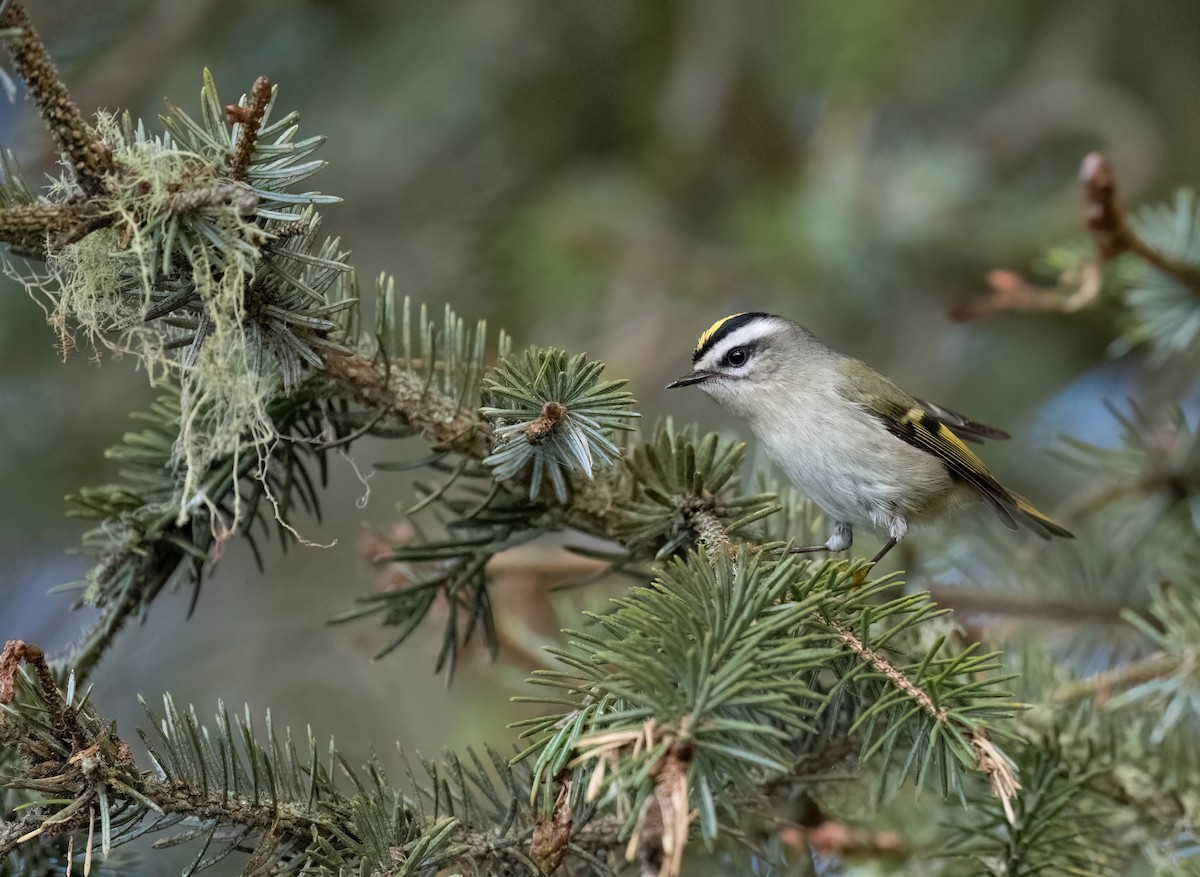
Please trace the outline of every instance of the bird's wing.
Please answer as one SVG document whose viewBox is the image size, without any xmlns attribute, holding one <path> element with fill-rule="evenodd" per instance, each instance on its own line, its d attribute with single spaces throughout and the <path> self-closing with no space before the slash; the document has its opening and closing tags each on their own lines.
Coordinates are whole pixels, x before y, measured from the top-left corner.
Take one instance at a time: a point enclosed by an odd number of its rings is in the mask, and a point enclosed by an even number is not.
<svg viewBox="0 0 1200 877">
<path fill-rule="evenodd" d="M 917 405 L 940 420 L 951 438 L 958 438 L 973 441 L 981 441 L 985 439 L 1007 439 L 1011 436 L 1002 430 L 972 420 L 943 407 L 924 400 L 914 399 Z M 1019 515 L 1016 519 L 1044 538 L 1051 536 L 1074 538 L 1072 533 L 1050 519 L 1022 497 L 1001 487 L 1002 491 L 1011 498 Z M 1012 517 L 1011 511 L 994 503 L 1006 525 Z M 972 452 L 971 457 L 982 468 L 983 464 Z M 983 473 L 991 478 L 984 468 Z"/>
<path fill-rule="evenodd" d="M 950 427 L 927 408 L 927 404 L 914 399 L 911 406 L 876 395 L 864 394 L 857 400 L 894 435 L 909 444 L 936 457 L 943 462 L 952 476 L 970 485 L 993 507 L 1004 524 L 1011 529 L 1018 529 L 1011 510 L 1019 506 L 1019 501 L 993 477 L 979 458 Z"/>
<path fill-rule="evenodd" d="M 985 439 L 1000 440 L 1011 438 L 1007 432 L 970 419 L 942 406 L 925 400 L 915 399 L 916 404 L 952 428 L 959 438 L 972 441 L 980 441 Z"/>
</svg>

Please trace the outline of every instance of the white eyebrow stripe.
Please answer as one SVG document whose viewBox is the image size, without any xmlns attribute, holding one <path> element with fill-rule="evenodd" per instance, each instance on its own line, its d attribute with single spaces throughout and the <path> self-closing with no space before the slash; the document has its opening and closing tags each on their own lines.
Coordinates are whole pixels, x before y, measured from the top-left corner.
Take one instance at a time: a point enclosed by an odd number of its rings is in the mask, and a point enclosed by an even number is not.
<svg viewBox="0 0 1200 877">
<path fill-rule="evenodd" d="M 719 341 L 695 366 L 701 369 L 712 368 L 721 362 L 727 352 L 734 347 L 746 346 L 774 333 L 771 324 L 764 320 L 758 320 L 738 329 Z"/>
</svg>

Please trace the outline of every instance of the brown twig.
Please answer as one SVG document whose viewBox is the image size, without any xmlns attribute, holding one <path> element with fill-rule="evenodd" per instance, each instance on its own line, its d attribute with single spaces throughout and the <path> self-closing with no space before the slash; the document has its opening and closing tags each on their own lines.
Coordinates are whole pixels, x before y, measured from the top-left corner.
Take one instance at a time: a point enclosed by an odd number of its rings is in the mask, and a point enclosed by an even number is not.
<svg viewBox="0 0 1200 877">
<path fill-rule="evenodd" d="M 365 357 L 329 351 L 322 355 L 326 373 L 351 397 L 376 410 L 385 410 L 401 418 L 434 444 L 482 459 L 490 453 L 490 431 L 486 422 L 470 410 L 459 407 L 435 393 L 427 393 L 421 379 L 403 368 L 388 368 Z"/>
<path fill-rule="evenodd" d="M 1057 601 L 996 589 L 980 589 L 958 586 L 934 586 L 929 589 L 931 599 L 939 605 L 952 609 L 957 613 L 970 613 L 1046 620 L 1053 619 L 1071 623 L 1103 622 L 1124 624 L 1121 613 L 1129 608 L 1118 602 L 1098 602 L 1082 604 L 1078 601 Z"/>
<path fill-rule="evenodd" d="M 93 200 L 73 199 L 62 203 L 37 202 L 11 206 L 0 210 L 0 241 L 8 243 L 16 250 L 37 258 L 44 258 L 48 250 L 77 241 L 95 229 L 111 224 L 114 217 L 103 214 Z"/>
<path fill-rule="evenodd" d="M 1144 683 L 1172 675 L 1180 670 L 1186 661 L 1163 652 L 1158 652 L 1131 663 L 1095 674 L 1085 679 L 1064 685 L 1050 694 L 1049 701 L 1061 703 L 1092 699 L 1100 703 L 1107 701 L 1113 694 L 1128 690 Z M 1193 655 L 1190 662 L 1195 663 L 1198 657 Z"/>
<path fill-rule="evenodd" d="M 230 160 L 229 169 L 230 175 L 236 180 L 244 180 L 257 142 L 259 129 L 264 118 L 273 90 L 270 80 L 265 76 L 258 76 L 254 82 L 244 105 L 228 105 L 225 109 L 227 120 L 232 124 L 237 124 L 241 126 L 235 150 Z"/>
<path fill-rule="evenodd" d="M 948 314 L 952 321 L 964 322 L 1009 312 L 1073 313 L 1083 309 L 1096 300 L 1102 287 L 1102 275 L 1097 265 L 1087 265 L 1082 270 L 1077 283 L 1060 287 L 1043 287 L 1032 284 L 1016 272 L 1000 269 L 989 272 L 986 279 L 990 292 L 989 296 L 965 299 L 950 306 Z"/>
<path fill-rule="evenodd" d="M 20 0 L 7 0 L 0 8 L 0 28 L 19 29 L 20 34 L 6 40 L 15 71 L 27 85 L 59 150 L 65 154 L 83 191 L 89 195 L 99 195 L 105 190 L 104 178 L 114 170 L 111 151 L 94 129 L 85 122 L 80 110 L 71 97 L 29 16 Z"/>
<path fill-rule="evenodd" d="M 1075 313 L 1096 301 L 1103 286 L 1102 265 L 1125 253 L 1132 253 L 1164 273 L 1176 279 L 1200 298 L 1200 268 L 1166 254 L 1148 244 L 1133 230 L 1117 198 L 1115 171 L 1105 156 L 1097 151 L 1085 156 L 1081 165 L 1080 176 L 1085 196 L 1085 222 L 1096 248 L 1096 260 L 1082 267 L 1077 278 L 1065 279 L 1061 287 L 1043 287 L 1032 284 L 1016 272 L 1000 269 L 990 272 L 987 277 L 990 295 L 954 303 L 949 310 L 950 319 L 960 322 L 977 319 L 1005 312 L 1042 312 Z"/>
<path fill-rule="evenodd" d="M 1085 189 L 1086 207 L 1086 224 L 1095 244 L 1099 261 L 1106 262 L 1126 252 L 1133 253 L 1164 273 L 1175 278 L 1200 298 L 1200 268 L 1167 255 L 1154 248 L 1141 239 L 1127 222 L 1125 213 L 1117 199 L 1117 189 L 1114 168 L 1104 155 L 1098 152 L 1093 152 L 1084 157 L 1079 175 Z"/>
<path fill-rule="evenodd" d="M 258 204 L 258 198 L 250 188 L 240 183 L 225 181 L 218 181 L 208 185 L 184 189 L 169 196 L 165 204 L 165 210 L 169 213 L 175 215 L 195 212 L 204 207 L 230 205 L 234 207 L 240 215 L 247 216 L 254 213 Z"/>
</svg>

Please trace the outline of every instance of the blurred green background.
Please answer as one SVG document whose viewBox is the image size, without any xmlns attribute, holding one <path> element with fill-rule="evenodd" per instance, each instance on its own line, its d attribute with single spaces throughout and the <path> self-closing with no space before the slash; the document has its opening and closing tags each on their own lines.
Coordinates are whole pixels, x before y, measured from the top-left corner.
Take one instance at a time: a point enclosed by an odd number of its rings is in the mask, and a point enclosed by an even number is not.
<svg viewBox="0 0 1200 877">
<path fill-rule="evenodd" d="M 1017 438 L 986 453 L 999 475 L 1052 512 L 1072 483 L 1042 452 L 1063 429 L 1100 441 L 1112 431 L 1099 402 L 1137 392 L 1137 361 L 1103 364 L 1111 329 L 1108 319 L 1024 315 L 956 325 L 945 316 L 952 302 L 984 293 L 991 268 L 1033 270 L 1048 244 L 1083 237 L 1077 168 L 1087 150 L 1102 149 L 1114 160 L 1126 201 L 1154 199 L 1200 176 L 1199 3 L 1126 0 L 1023 0 L 1008 3 L 841 0 L 742 5 L 718 0 L 573 2 L 256 2 L 252 0 L 127 0 L 103 4 L 32 2 L 31 11 L 83 110 L 118 108 L 152 119 L 165 98 L 194 113 L 205 65 L 230 103 L 261 73 L 281 86 L 277 110 L 300 109 L 303 133 L 329 135 L 317 188 L 346 198 L 327 212 L 326 232 L 341 236 L 362 279 L 393 272 L 402 293 L 508 329 L 518 344 L 554 344 L 606 360 L 612 375 L 628 377 L 643 414 L 738 432 L 700 393 L 666 395 L 661 386 L 687 368 L 694 338 L 716 318 L 739 310 L 774 310 L 805 322 L 828 342 L 879 367 L 913 392 L 1014 432 Z M 165 689 L 208 714 L 219 697 L 337 740 L 353 758 L 400 741 L 417 750 L 510 740 L 515 710 L 502 695 L 517 688 L 530 662 L 468 661 L 448 694 L 432 671 L 438 628 L 376 664 L 368 660 L 384 639 L 371 622 L 340 629 L 324 621 L 375 585 L 363 559 L 365 530 L 390 528 L 407 496 L 398 477 L 380 473 L 365 511 L 355 507 L 363 489 L 344 460 L 325 501 L 325 522 L 295 521 L 305 537 L 337 546 L 268 551 L 268 573 L 260 578 L 244 545 L 232 544 L 187 621 L 188 593 L 158 599 L 146 626 L 128 630 L 97 673 L 97 702 L 126 729 L 140 718 L 135 691 L 154 701 Z M 77 349 L 64 358 L 37 305 L 6 280 L 0 310 L 0 634 L 62 648 L 91 617 L 66 611 L 72 596 L 46 591 L 83 575 L 87 561 L 68 554 L 83 528 L 64 518 L 63 494 L 116 474 L 102 453 L 153 394 L 131 363 Z M 48 141 L 29 102 L 0 106 L 0 143 L 15 149 L 32 180 L 54 169 Z M 374 443 L 355 447 L 358 466 L 420 453 Z M 515 636 L 533 648 L 555 625 L 544 619 Z"/>
</svg>

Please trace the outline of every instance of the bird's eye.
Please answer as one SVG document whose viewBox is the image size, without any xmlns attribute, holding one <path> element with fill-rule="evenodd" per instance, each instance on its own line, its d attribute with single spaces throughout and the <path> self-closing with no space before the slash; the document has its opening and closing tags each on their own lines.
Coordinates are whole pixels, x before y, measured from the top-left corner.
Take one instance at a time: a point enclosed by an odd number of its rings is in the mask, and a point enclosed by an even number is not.
<svg viewBox="0 0 1200 877">
<path fill-rule="evenodd" d="M 728 365 L 736 367 L 745 364 L 748 358 L 748 353 L 746 349 L 741 347 L 735 347 L 726 354 L 725 361 Z"/>
</svg>

